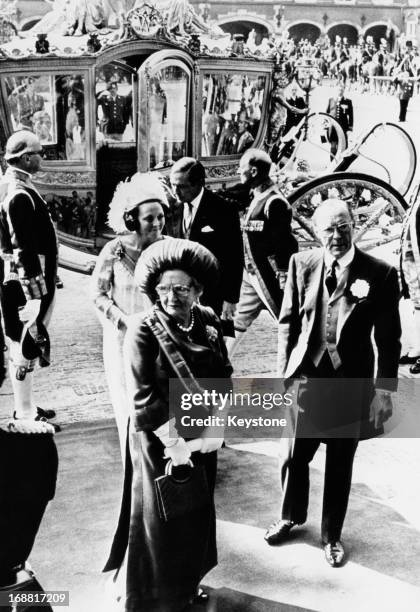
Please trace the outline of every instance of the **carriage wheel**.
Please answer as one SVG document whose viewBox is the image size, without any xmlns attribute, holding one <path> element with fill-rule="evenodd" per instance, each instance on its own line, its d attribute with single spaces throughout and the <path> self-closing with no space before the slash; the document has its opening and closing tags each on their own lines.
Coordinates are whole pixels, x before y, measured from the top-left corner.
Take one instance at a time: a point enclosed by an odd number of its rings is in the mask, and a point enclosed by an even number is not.
<svg viewBox="0 0 420 612">
<path fill-rule="evenodd" d="M 355 241 L 361 249 L 368 250 L 399 239 L 401 234 L 401 227 L 404 215 L 408 205 L 400 193 L 388 184 L 380 179 L 359 173 L 345 172 L 340 172 L 316 178 L 297 189 L 289 195 L 289 201 L 293 208 L 294 224 L 301 248 L 306 248 L 319 245 L 311 220 L 314 211 L 321 202 L 329 198 L 337 198 L 348 202 L 354 214 L 356 222 Z"/>
</svg>

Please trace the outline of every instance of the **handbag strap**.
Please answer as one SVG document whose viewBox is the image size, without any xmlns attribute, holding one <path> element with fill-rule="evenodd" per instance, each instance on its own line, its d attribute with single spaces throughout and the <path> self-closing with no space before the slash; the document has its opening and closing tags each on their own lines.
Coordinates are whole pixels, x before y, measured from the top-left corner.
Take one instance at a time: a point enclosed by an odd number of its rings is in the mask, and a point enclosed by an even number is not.
<svg viewBox="0 0 420 612">
<path fill-rule="evenodd" d="M 164 319 L 155 307 L 151 314 L 147 315 L 144 320 L 151 330 L 156 338 L 162 350 L 183 386 L 190 394 L 199 393 L 201 394 L 203 390 L 198 383 L 189 367 L 177 347 L 174 339 Z"/>
</svg>

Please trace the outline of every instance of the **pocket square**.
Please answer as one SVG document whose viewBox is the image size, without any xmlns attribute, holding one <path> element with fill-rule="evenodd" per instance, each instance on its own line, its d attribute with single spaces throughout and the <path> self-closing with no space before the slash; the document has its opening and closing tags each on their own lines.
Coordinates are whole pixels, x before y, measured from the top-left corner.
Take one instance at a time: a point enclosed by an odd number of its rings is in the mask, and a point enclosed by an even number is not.
<svg viewBox="0 0 420 612">
<path fill-rule="evenodd" d="M 204 226 L 201 230 L 201 232 L 206 233 L 213 232 L 214 230 L 211 226 L 207 225 L 208 226 Z"/>
</svg>

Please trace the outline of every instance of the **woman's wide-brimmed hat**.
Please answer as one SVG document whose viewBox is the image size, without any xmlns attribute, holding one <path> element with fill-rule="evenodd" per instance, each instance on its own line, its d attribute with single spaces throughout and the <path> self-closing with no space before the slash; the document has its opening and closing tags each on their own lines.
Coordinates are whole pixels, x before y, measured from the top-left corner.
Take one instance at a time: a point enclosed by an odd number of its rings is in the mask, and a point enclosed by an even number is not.
<svg viewBox="0 0 420 612">
<path fill-rule="evenodd" d="M 169 207 L 164 186 L 156 174 L 148 173 L 135 173 L 129 181 L 120 182 L 117 186 L 112 201 L 111 200 L 108 216 L 108 225 L 117 233 L 124 233 L 127 231 L 124 220 L 124 214 L 144 203 L 157 202 L 161 204 L 164 209 Z"/>
<path fill-rule="evenodd" d="M 175 238 L 166 238 L 149 246 L 140 257 L 135 270 L 135 279 L 141 290 L 149 296 L 153 303 L 157 300 L 156 286 L 163 272 L 176 269 L 184 271 L 206 288 L 212 287 L 216 289 L 219 279 L 219 273 L 217 260 L 209 250 L 197 242 Z"/>
</svg>

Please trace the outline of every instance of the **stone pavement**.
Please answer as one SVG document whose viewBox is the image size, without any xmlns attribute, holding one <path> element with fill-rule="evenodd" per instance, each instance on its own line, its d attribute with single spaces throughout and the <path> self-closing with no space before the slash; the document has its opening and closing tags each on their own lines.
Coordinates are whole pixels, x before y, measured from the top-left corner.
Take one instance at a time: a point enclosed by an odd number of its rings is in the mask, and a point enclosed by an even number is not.
<svg viewBox="0 0 420 612">
<path fill-rule="evenodd" d="M 319 544 L 324 453 L 318 454 L 311 468 L 311 499 L 308 523 L 295 530 L 288 544 L 271 548 L 262 540 L 265 529 L 277 516 L 280 493 L 277 468 L 277 443 L 261 440 L 253 443 L 235 444 L 220 451 L 216 503 L 219 563 L 205 578 L 204 584 L 211 589 L 211 603 L 206 612 L 334 612 L 338 609 L 344 612 L 417 612 L 420 599 L 420 504 L 415 487 L 417 483 L 419 453 L 417 439 L 400 449 L 396 441 L 379 440 L 362 444 L 356 456 L 354 480 L 343 538 L 350 558 L 343 568 L 331 569 L 325 561 Z M 120 455 L 116 429 L 111 421 L 68 425 L 56 438 L 60 459 L 57 493 L 45 516 L 30 560 L 45 589 L 70 591 L 70 612 L 122 612 L 112 602 L 111 576 L 101 574 L 116 524 L 122 479 Z M 407 506 L 393 496 L 398 487 Z"/>
</svg>

